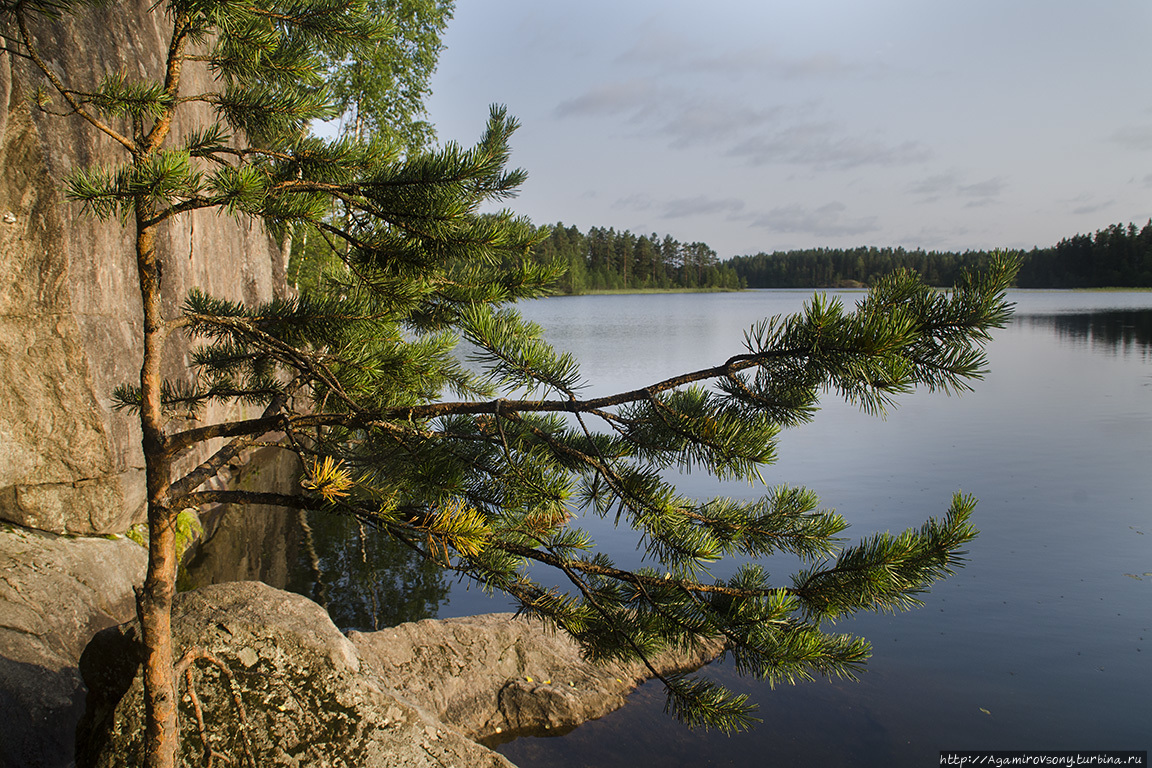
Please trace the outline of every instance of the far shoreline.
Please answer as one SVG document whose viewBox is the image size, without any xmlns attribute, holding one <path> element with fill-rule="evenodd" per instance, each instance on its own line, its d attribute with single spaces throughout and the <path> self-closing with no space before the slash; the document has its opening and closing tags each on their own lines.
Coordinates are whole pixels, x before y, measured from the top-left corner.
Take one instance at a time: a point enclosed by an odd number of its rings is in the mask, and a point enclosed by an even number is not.
<svg viewBox="0 0 1152 768">
<path fill-rule="evenodd" d="M 572 297 L 602 295 L 627 295 L 650 294 L 692 294 L 715 293 L 732 293 L 743 292 L 752 289 L 742 288 L 623 288 L 619 289 L 600 289 L 584 291 L 577 293 L 553 293 L 549 297 Z"/>
<path fill-rule="evenodd" d="M 648 288 L 602 289 L 585 291 L 578 293 L 550 293 L 547 298 L 558 298 L 588 296 L 611 296 L 657 294 L 690 294 L 737 293 L 760 290 L 867 292 L 871 288 L 865 285 L 844 286 L 804 286 L 761 288 Z M 1010 290 L 1041 292 L 1090 292 L 1094 293 L 1123 292 L 1152 292 L 1152 286 L 1127 287 L 1123 286 L 1099 287 L 1026 287 L 1012 286 Z M 930 286 L 937 290 L 949 290 L 953 286 Z"/>
</svg>

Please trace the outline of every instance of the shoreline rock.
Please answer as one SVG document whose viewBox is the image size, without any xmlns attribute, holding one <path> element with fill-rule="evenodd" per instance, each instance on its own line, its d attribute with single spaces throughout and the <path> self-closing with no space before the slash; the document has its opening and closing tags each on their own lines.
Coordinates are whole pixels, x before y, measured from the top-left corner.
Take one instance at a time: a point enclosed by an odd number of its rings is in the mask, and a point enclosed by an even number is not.
<svg viewBox="0 0 1152 768">
<path fill-rule="evenodd" d="M 340 632 L 319 604 L 260 582 L 233 582 L 178 594 L 174 629 L 178 656 L 188 651 L 198 704 L 185 697 L 182 712 L 185 747 L 197 752 L 189 763 L 199 764 L 206 740 L 223 751 L 236 750 L 236 737 L 260 731 L 275 736 L 261 753 L 257 765 L 454 766 L 508 768 L 512 764 L 489 748 L 523 735 L 560 734 L 622 706 L 628 693 L 650 675 L 641 664 L 599 665 L 584 660 L 576 643 L 564 633 L 548 631 L 541 622 L 508 613 L 413 622 L 374 632 Z M 132 743 L 140 731 L 139 657 L 133 587 L 142 580 L 147 551 L 129 539 L 69 537 L 0 525 L 0 768 L 68 768 L 74 765 L 131 765 Z M 661 673 L 702 666 L 723 650 L 719 643 L 685 654 L 668 654 L 654 662 Z M 205 714 L 205 731 L 196 724 L 195 708 L 223 713 L 215 722 Z M 245 717 L 235 710 L 232 684 L 238 684 Z"/>
<path fill-rule="evenodd" d="M 585 660 L 577 643 L 565 633 L 551 630 L 540 621 L 509 613 L 413 622 L 374 632 L 350 632 L 348 636 L 367 671 L 398 696 L 421 707 L 478 742 L 492 746 L 526 735 L 559 735 L 621 707 L 630 692 L 652 675 L 641 662 L 598 664 Z M 666 652 L 653 660 L 653 666 L 662 674 L 695 669 L 709 662 L 725 650 L 722 642 L 716 641 L 687 653 Z"/>
<path fill-rule="evenodd" d="M 255 581 L 213 585 L 178 595 L 173 614 L 174 653 L 186 661 L 180 671 L 182 748 L 189 765 L 201 761 L 209 750 L 237 764 L 312 766 L 441 766 L 512 768 L 512 764 L 486 746 L 526 733 L 559 733 L 622 706 L 625 695 L 648 676 L 639 664 L 600 666 L 582 659 L 574 641 L 560 633 L 547 633 L 539 622 L 502 614 L 416 622 L 376 632 L 341 634 L 319 604 Z M 81 657 L 80 668 L 89 691 L 87 710 L 78 733 L 78 766 L 130 765 L 139 751 L 143 710 L 138 627 L 131 622 L 99 632 Z M 656 665 L 666 671 L 699 667 L 724 649 L 718 644 L 687 655 L 667 654 Z"/>
<path fill-rule="evenodd" d="M 209 752 L 222 763 L 236 765 L 380 768 L 384 766 L 510 768 L 513 764 L 413 705 L 384 690 L 371 675 L 363 674 L 355 646 L 336 628 L 319 605 L 299 595 L 276 590 L 260 582 L 236 582 L 209 586 L 178 595 L 173 612 L 174 651 L 187 662 L 179 678 L 182 758 L 186 764 L 200 764 Z M 140 762 L 143 709 L 138 626 L 131 622 L 98 633 L 81 657 L 80 668 L 89 689 L 88 706 L 77 736 L 79 766 L 135 765 Z"/>
<path fill-rule="evenodd" d="M 141 582 L 148 553 L 141 547 L 126 539 L 64 537 L 0 525 L 0 746 L 0 766 L 18 768 L 59 768 L 72 764 L 76 725 L 82 713 L 86 691 L 77 664 L 85 646 L 97 631 L 129 620 L 135 613 L 133 585 Z"/>
</svg>

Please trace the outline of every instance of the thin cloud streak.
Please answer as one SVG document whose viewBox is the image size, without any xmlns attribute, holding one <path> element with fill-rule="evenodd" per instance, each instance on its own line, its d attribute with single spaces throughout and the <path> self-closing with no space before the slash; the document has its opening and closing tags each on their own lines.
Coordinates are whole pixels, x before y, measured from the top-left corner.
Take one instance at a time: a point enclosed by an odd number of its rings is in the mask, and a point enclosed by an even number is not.
<svg viewBox="0 0 1152 768">
<path fill-rule="evenodd" d="M 837 200 L 812 209 L 799 204 L 777 207 L 758 217 L 752 223 L 752 227 L 761 227 L 777 233 L 790 234 L 801 234 L 832 237 L 838 237 L 848 235 L 859 235 L 879 231 L 880 227 L 875 216 L 853 218 L 846 216 L 847 206 Z"/>
<path fill-rule="evenodd" d="M 726 213 L 732 215 L 739 213 L 745 206 L 744 201 L 732 198 L 720 199 L 712 199 L 705 196 L 696 196 L 696 197 L 671 200 L 664 204 L 661 218 L 668 219 L 682 218 L 695 216 Z"/>
<path fill-rule="evenodd" d="M 732 78 L 752 77 L 791 80 L 811 78 L 845 78 L 878 73 L 882 69 L 873 63 L 854 63 L 835 51 L 819 51 L 799 56 L 792 56 L 779 53 L 770 46 L 726 48 L 718 53 L 711 48 L 700 44 L 694 39 L 666 34 L 648 34 L 613 59 L 617 64 L 657 70 L 665 75 L 672 74 L 696 76 L 709 74 Z"/>
<path fill-rule="evenodd" d="M 854 136 L 848 126 L 832 121 L 818 122 L 806 121 L 792 109 L 779 105 L 757 108 L 726 101 L 661 90 L 637 81 L 599 87 L 558 104 L 553 114 L 559 118 L 617 118 L 620 126 L 627 125 L 644 137 L 669 137 L 668 148 L 675 149 L 704 147 L 717 155 L 756 165 L 783 164 L 804 166 L 817 170 L 848 169 L 866 166 L 900 166 L 926 163 L 934 155 L 929 147 L 917 141 L 886 142 L 878 139 L 867 140 Z"/>
<path fill-rule="evenodd" d="M 1143 125 L 1139 126 L 1129 126 L 1116 130 L 1110 137 L 1112 142 L 1127 149 L 1139 151 L 1145 151 L 1152 150 L 1152 125 Z"/>
<path fill-rule="evenodd" d="M 757 136 L 746 140 L 727 151 L 728 156 L 744 160 L 756 165 L 779 164 L 802 165 L 818 170 L 836 169 L 841 170 L 873 165 L 892 166 L 922 164 L 931 159 L 932 151 L 920 142 L 908 141 L 892 144 L 876 141 L 866 141 L 851 136 L 840 126 L 828 123 L 791 126 L 770 136 Z"/>
</svg>

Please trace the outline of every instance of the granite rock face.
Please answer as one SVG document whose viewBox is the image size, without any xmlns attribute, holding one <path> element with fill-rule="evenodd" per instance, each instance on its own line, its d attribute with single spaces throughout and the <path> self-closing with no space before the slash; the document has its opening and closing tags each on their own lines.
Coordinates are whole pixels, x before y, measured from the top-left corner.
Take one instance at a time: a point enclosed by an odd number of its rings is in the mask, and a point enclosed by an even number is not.
<svg viewBox="0 0 1152 768">
<path fill-rule="evenodd" d="M 97 631 L 130 619 L 135 613 L 132 587 L 142 579 L 147 556 L 145 549 L 127 539 L 71 538 L 0 527 L 0 766 L 15 768 L 61 768 L 72 764 L 76 727 L 83 710 L 86 691 L 77 664 L 84 648 Z"/>
<path fill-rule="evenodd" d="M 354 646 L 334 626 L 321 607 L 303 597 L 274 589 L 255 581 L 210 586 L 178 596 L 172 619 L 177 656 L 184 656 L 188 673 L 180 675 L 182 764 L 202 765 L 210 749 L 217 763 L 235 765 L 379 768 L 385 766 L 457 766 L 461 768 L 511 768 L 508 761 L 418 708 L 383 689 L 363 668 Z M 89 689 L 88 708 L 79 732 L 77 762 L 81 766 L 139 765 L 143 713 L 138 628 L 132 623 L 98 633 L 84 653 L 80 667 Z"/>
<path fill-rule="evenodd" d="M 600 717 L 622 706 L 628 693 L 652 674 L 639 662 L 600 664 L 585 660 L 577 643 L 564 633 L 549 631 L 541 622 L 508 613 L 415 622 L 371 633 L 350 632 L 348 637 L 358 650 L 363 666 L 385 686 L 482 743 L 499 743 L 521 735 L 565 732 L 586 721 Z M 666 652 L 652 662 L 660 674 L 696 669 L 717 657 L 725 648 L 718 639 L 686 653 Z"/>
<path fill-rule="evenodd" d="M 0 57 L 0 447 L 0 520 L 55 533 L 94 534 L 121 532 L 143 518 L 144 489 L 139 430 L 133 414 L 111 410 L 110 393 L 119 384 L 139 380 L 141 320 L 132 235 L 117 219 L 97 221 L 64 196 L 64 181 L 71 169 L 124 161 L 122 149 L 78 118 L 45 114 L 29 102 L 42 80 L 29 61 L 8 55 Z M 163 260 L 163 298 L 166 315 L 174 316 L 191 286 L 224 298 L 253 302 L 273 298 L 277 287 L 272 274 L 280 253 L 260 226 L 207 212 L 178 218 L 165 226 L 157 241 Z M 122 70 L 131 78 L 156 75 L 167 50 L 164 13 L 149 0 L 128 0 L 85 7 L 57 21 L 34 16 L 32 28 L 45 61 L 89 92 L 103 75 Z M 164 375 L 180 375 L 188 350 L 179 342 L 168 345 Z M 206 108 L 176 124 L 176 136 L 207 124 L 212 117 Z M 191 64 L 184 71 L 191 90 L 209 85 L 207 68 Z"/>
</svg>

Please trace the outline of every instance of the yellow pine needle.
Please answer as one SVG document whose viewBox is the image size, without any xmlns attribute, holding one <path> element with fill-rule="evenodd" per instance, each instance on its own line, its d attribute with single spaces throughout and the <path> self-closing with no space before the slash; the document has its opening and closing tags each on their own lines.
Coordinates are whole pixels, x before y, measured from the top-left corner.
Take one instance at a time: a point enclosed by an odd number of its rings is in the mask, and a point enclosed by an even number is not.
<svg viewBox="0 0 1152 768">
<path fill-rule="evenodd" d="M 491 534 L 491 530 L 483 516 L 478 510 L 458 500 L 450 500 L 440 506 L 433 516 L 428 529 L 429 534 L 441 538 L 445 547 L 449 545 L 465 556 L 476 556 L 483 551 Z"/>
<path fill-rule="evenodd" d="M 322 461 L 314 460 L 310 471 L 311 478 L 302 482 L 304 487 L 315 492 L 326 501 L 331 503 L 340 498 L 348 496 L 354 482 L 341 461 L 334 460 L 331 456 L 326 456 Z"/>
</svg>

